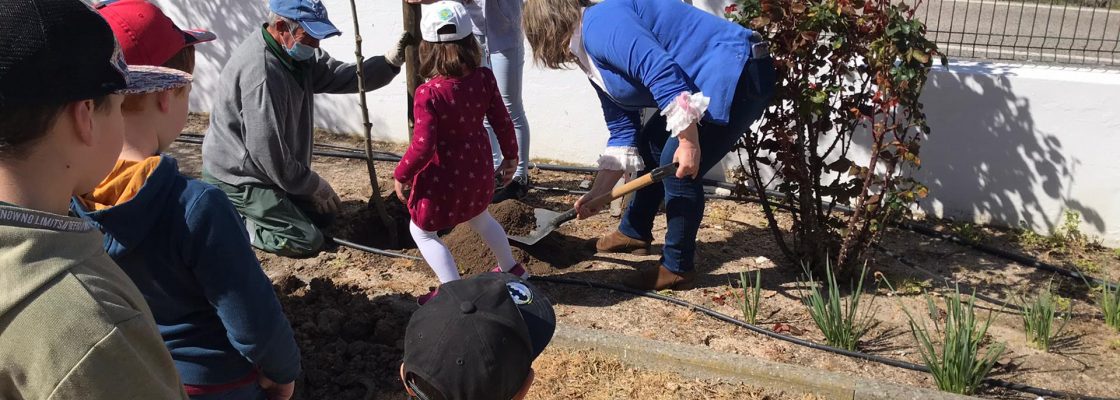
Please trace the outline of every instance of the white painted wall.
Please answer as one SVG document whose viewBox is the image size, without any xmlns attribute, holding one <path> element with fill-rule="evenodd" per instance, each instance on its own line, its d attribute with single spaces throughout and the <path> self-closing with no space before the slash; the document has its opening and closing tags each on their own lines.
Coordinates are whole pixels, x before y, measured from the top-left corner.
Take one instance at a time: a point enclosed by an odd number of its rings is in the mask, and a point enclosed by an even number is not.
<svg viewBox="0 0 1120 400">
<path fill-rule="evenodd" d="M 933 134 L 923 148 L 923 168 L 918 176 L 931 187 L 931 196 L 920 205 L 923 211 L 936 215 L 1016 226 L 1021 220 L 1043 233 L 1058 225 L 1064 208 L 1082 213 L 1085 231 L 1102 236 L 1110 246 L 1120 245 L 1120 149 L 1120 73 L 1051 67 L 960 62 L 934 71 L 923 97 Z M 527 53 L 525 102 L 532 131 L 531 156 L 588 164 L 593 163 L 607 138 L 596 96 L 581 71 L 546 71 L 533 66 Z M 179 2 L 155 0 L 180 26 L 208 28 L 219 34 L 219 40 L 199 47 L 200 57 L 191 109 L 208 112 L 221 66 L 232 51 L 248 34 L 256 34 L 265 16 L 267 0 L 212 0 L 204 2 Z M 402 27 L 400 2 L 357 0 L 366 56 L 382 54 Z M 406 141 L 405 86 L 402 75 L 391 84 L 368 97 L 375 135 L 382 140 Z M 345 132 L 360 132 L 360 115 L 356 96 L 325 95 L 317 97 L 317 124 L 324 129 Z M 323 41 L 323 48 L 340 60 L 353 61 L 353 29 L 348 0 L 323 0 L 344 36 Z M 719 14 L 730 0 L 692 0 L 694 6 Z"/>
<path fill-rule="evenodd" d="M 949 71 L 938 69 L 928 82 L 923 98 L 932 130 L 931 138 L 922 148 L 923 167 L 918 178 L 929 185 L 931 195 L 921 208 L 933 214 L 1016 226 L 1021 220 L 1041 232 L 1049 232 L 1060 223 L 1063 210 L 1070 209 L 1081 213 L 1085 231 L 1102 236 L 1108 245 L 1120 246 L 1120 78 L 1120 72 L 1057 67 L 967 63 L 953 63 Z"/>
</svg>

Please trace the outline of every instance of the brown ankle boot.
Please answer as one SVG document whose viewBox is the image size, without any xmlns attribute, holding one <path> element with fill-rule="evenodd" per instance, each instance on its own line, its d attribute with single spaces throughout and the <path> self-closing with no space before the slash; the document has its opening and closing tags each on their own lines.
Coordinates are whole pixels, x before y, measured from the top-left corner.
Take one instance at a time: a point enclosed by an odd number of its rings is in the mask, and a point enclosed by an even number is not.
<svg viewBox="0 0 1120 400">
<path fill-rule="evenodd" d="M 596 249 L 598 252 L 613 253 L 628 253 L 636 255 L 649 255 L 651 242 L 634 239 L 627 236 L 617 230 L 600 238 L 596 243 Z"/>
<path fill-rule="evenodd" d="M 627 286 L 636 289 L 655 291 L 673 288 L 691 282 L 696 274 L 692 271 L 681 274 L 676 273 L 659 264 L 656 268 L 647 268 L 637 271 L 631 278 L 623 283 Z"/>
</svg>

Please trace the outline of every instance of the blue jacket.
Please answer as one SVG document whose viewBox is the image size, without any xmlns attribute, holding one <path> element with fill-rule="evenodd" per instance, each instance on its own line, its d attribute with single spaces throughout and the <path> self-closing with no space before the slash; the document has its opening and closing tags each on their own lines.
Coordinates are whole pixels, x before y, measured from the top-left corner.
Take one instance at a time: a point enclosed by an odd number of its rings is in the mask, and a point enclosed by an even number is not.
<svg viewBox="0 0 1120 400">
<path fill-rule="evenodd" d="M 640 118 L 639 113 L 642 108 L 654 107 L 665 109 L 682 91 L 701 92 L 712 99 L 703 121 L 724 125 L 728 123 L 730 108 L 739 77 L 751 55 L 750 30 L 696 8 L 679 0 L 607 0 L 586 9 L 582 23 L 583 44 L 591 61 L 601 76 L 605 87 L 596 87 L 611 136 L 607 146 L 636 147 Z"/>
<path fill-rule="evenodd" d="M 245 377 L 256 366 L 264 376 L 281 383 L 293 381 L 300 372 L 300 355 L 289 323 L 285 317 L 269 280 L 263 272 L 251 247 L 244 224 L 225 194 L 213 186 L 181 175 L 175 159 L 164 156 L 134 197 L 120 204 L 98 211 L 88 212 L 77 199 L 71 202 L 72 210 L 105 232 L 104 248 L 137 285 L 150 307 L 184 384 L 209 385 L 229 383 Z"/>
</svg>

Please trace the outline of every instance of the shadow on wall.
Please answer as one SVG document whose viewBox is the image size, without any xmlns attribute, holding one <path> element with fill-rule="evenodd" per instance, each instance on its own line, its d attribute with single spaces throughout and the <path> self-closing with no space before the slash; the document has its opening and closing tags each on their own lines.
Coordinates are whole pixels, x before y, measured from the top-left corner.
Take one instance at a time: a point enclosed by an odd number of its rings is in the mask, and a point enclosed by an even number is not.
<svg viewBox="0 0 1120 400">
<path fill-rule="evenodd" d="M 954 66 L 952 72 L 938 70 L 931 75 L 924 92 L 925 111 L 930 121 L 932 134 L 921 150 L 924 163 L 916 177 L 930 188 L 930 195 L 919 205 L 926 213 L 939 216 L 1017 226 L 1022 223 L 1041 231 L 1050 232 L 1058 225 L 1062 211 L 1045 205 L 1056 203 L 1081 214 L 1084 221 L 1103 232 L 1106 224 L 1100 214 L 1068 196 L 1079 161 L 1063 153 L 1063 145 L 1057 136 L 1036 129 L 1029 99 L 1016 96 L 1008 76 L 985 64 L 964 67 Z"/>
<path fill-rule="evenodd" d="M 265 22 L 267 14 L 267 0 L 216 0 L 183 2 L 167 0 L 153 0 L 175 23 L 184 28 L 200 28 L 210 30 L 218 36 L 217 40 L 197 46 L 195 78 L 194 88 L 191 95 L 191 109 L 197 111 L 209 111 L 214 95 L 218 93 L 219 77 L 221 70 L 233 51 L 250 33 L 259 31 L 259 27 Z"/>
</svg>

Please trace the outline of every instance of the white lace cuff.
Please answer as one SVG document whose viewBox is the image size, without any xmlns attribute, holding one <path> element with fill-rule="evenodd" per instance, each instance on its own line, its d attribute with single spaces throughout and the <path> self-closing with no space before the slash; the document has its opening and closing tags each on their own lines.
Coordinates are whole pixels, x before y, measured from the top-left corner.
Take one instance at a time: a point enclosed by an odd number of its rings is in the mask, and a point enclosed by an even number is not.
<svg viewBox="0 0 1120 400">
<path fill-rule="evenodd" d="M 632 174 L 645 168 L 644 163 L 636 147 L 614 146 L 609 146 L 603 152 L 598 160 L 598 166 L 600 170 L 620 170 Z"/>
<path fill-rule="evenodd" d="M 675 137 L 682 131 L 694 122 L 698 122 L 703 116 L 707 109 L 711 99 L 701 92 L 693 93 L 683 92 L 673 100 L 668 107 L 661 111 L 660 115 L 667 117 L 667 130 L 671 132 L 671 136 Z"/>
</svg>

